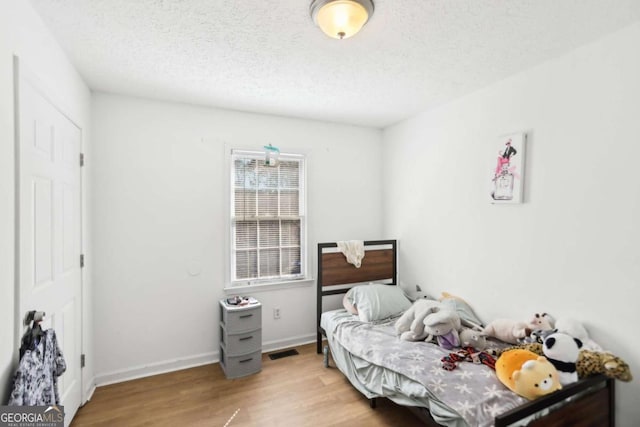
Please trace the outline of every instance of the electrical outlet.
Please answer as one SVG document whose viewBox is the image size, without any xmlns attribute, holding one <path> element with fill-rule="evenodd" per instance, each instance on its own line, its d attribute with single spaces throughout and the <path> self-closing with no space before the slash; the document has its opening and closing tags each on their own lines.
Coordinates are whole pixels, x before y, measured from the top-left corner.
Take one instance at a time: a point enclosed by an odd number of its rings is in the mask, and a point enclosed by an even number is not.
<svg viewBox="0 0 640 427">
<path fill-rule="evenodd" d="M 280 310 L 280 308 L 274 308 L 273 311 L 273 318 L 276 319 L 280 319 L 281 315 Z"/>
</svg>

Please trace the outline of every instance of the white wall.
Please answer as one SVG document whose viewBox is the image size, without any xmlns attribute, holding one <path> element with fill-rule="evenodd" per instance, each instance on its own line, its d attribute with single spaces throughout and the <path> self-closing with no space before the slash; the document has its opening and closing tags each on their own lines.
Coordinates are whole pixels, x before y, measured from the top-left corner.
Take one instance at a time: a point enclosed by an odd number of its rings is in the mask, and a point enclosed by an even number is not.
<svg viewBox="0 0 640 427">
<path fill-rule="evenodd" d="M 13 54 L 20 58 L 21 67 L 27 67 L 36 74 L 50 97 L 71 119 L 82 127 L 84 136 L 83 145 L 88 152 L 89 145 L 89 129 L 90 93 L 87 87 L 67 59 L 64 53 L 27 1 L 17 0 L 3 1 L 0 17 L 0 403 L 6 403 L 12 375 L 17 364 L 19 340 L 17 319 L 22 317 L 22 313 L 15 313 L 14 239 L 15 179 L 13 72 Z M 93 382 L 92 377 L 90 319 L 86 319 L 82 345 L 88 356 L 88 363 L 83 372 L 85 398 Z M 90 312 L 90 276 L 86 269 L 82 285 L 87 298 L 83 308 Z M 83 231 L 84 247 L 88 247 L 90 239 L 86 226 Z M 87 188 L 91 185 L 85 178 L 83 185 Z"/>
<path fill-rule="evenodd" d="M 106 383 L 165 370 L 218 360 L 218 300 L 223 297 L 228 208 L 225 202 L 228 182 L 225 172 L 225 145 L 258 148 L 270 142 L 283 149 L 302 150 L 308 153 L 308 248 L 311 253 L 311 274 L 315 276 L 315 250 L 317 242 L 350 239 L 378 239 L 381 231 L 381 130 L 204 108 L 104 94 L 94 94 L 92 108 L 94 137 L 92 165 L 94 188 L 93 208 L 94 217 L 95 319 L 96 367 L 98 383 Z M 315 287 L 308 286 L 254 293 L 263 302 L 263 340 L 265 350 L 315 339 Z M 194 259 L 203 269 L 199 276 L 189 276 L 187 268 Z M 274 306 L 281 307 L 282 319 L 274 321 L 272 313 Z"/>
<path fill-rule="evenodd" d="M 423 113 L 383 131 L 383 154 L 386 162 L 384 186 L 385 204 L 384 218 L 385 236 L 399 239 L 400 280 L 407 285 L 418 283 L 430 294 L 436 295 L 445 290 L 468 299 L 486 322 L 498 317 L 527 320 L 532 313 L 544 311 L 559 317 L 573 317 L 583 322 L 597 342 L 627 360 L 636 376 L 640 375 L 640 353 L 637 342 L 640 315 L 636 305 L 640 297 L 640 179 L 637 172 L 640 155 L 640 27 L 639 23 L 552 61 L 432 111 Z M 498 135 L 514 131 L 526 131 L 529 137 L 526 163 L 525 204 L 515 206 L 489 204 L 487 175 L 495 163 L 493 145 Z M 640 408 L 637 404 L 640 386 L 637 381 L 617 384 L 618 425 L 629 426 L 640 418 Z"/>
</svg>

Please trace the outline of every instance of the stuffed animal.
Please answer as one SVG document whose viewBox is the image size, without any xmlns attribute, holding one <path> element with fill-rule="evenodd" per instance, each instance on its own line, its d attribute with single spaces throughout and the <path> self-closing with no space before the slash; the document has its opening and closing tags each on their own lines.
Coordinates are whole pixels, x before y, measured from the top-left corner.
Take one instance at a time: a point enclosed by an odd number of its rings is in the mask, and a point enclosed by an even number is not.
<svg viewBox="0 0 640 427">
<path fill-rule="evenodd" d="M 534 330 L 550 330 L 554 328 L 554 321 L 551 316 L 546 313 L 535 313 L 529 323 Z"/>
<path fill-rule="evenodd" d="M 547 336 L 557 332 L 557 329 L 544 330 L 540 329 L 532 330 L 530 335 L 521 339 L 518 339 L 518 342 L 522 344 L 533 343 L 538 343 L 543 344 L 544 340 Z"/>
<path fill-rule="evenodd" d="M 545 355 L 542 351 L 542 344 L 536 342 L 536 343 L 519 344 L 511 347 L 500 348 L 496 348 L 492 349 L 495 357 L 499 357 L 505 352 L 516 349 L 520 349 L 529 351 L 541 356 Z"/>
<path fill-rule="evenodd" d="M 413 341 L 417 341 L 425 338 L 423 320 L 427 315 L 440 309 L 441 308 L 439 302 L 428 299 L 419 299 L 414 302 L 411 307 L 402 314 L 400 318 L 396 321 L 395 325 L 396 334 L 401 336 L 402 340 Z"/>
<path fill-rule="evenodd" d="M 396 333 L 401 336 L 401 340 L 412 341 L 417 341 L 424 340 L 429 333 L 424 331 L 424 320 L 427 315 L 434 313 L 442 309 L 441 303 L 437 301 L 428 299 L 419 299 L 414 302 L 411 307 L 402 314 L 400 318 L 396 321 L 395 326 Z"/>
<path fill-rule="evenodd" d="M 555 326 L 558 331 L 564 333 L 581 340 L 583 344 L 583 348 L 592 351 L 602 352 L 603 350 L 601 346 L 591 339 L 584 325 L 575 319 L 567 318 L 559 318 L 556 323 Z"/>
<path fill-rule="evenodd" d="M 588 338 L 588 334 L 582 323 L 574 319 L 568 318 L 560 318 L 556 323 L 556 328 L 558 331 L 579 339 L 584 339 Z"/>
<path fill-rule="evenodd" d="M 435 338 L 438 344 L 445 349 L 450 350 L 460 345 L 458 330 L 461 329 L 461 324 L 459 316 L 456 312 L 447 309 L 443 309 L 437 312 L 427 315 L 424 319 L 424 331 L 428 333 L 426 341 L 430 341 L 431 339 Z"/>
<path fill-rule="evenodd" d="M 562 388 L 555 368 L 545 357 L 526 350 L 515 349 L 513 350 L 505 351 L 496 362 L 495 366 L 498 379 L 511 390 L 519 395 L 531 400 L 553 392 Z"/>
<path fill-rule="evenodd" d="M 458 331 L 461 327 L 460 319 L 457 313 L 449 309 L 439 301 L 425 299 L 421 299 L 414 302 L 410 308 L 396 321 L 395 326 L 396 332 L 402 340 L 411 341 L 431 340 L 435 338 L 439 345 L 447 349 L 451 349 L 455 347 L 459 346 L 459 340 Z"/>
<path fill-rule="evenodd" d="M 578 359 L 582 343 L 579 339 L 575 338 L 563 333 L 553 333 L 545 338 L 543 346 L 543 352 L 548 361 L 552 363 L 558 372 L 559 381 L 563 386 L 578 381 L 578 375 L 576 369 L 576 362 Z"/>
<path fill-rule="evenodd" d="M 486 349 L 487 345 L 486 337 L 481 333 L 483 332 L 474 329 L 468 328 L 463 327 L 459 334 L 460 346 L 465 347 L 472 347 L 479 351 Z"/>
<path fill-rule="evenodd" d="M 502 341 L 513 344 L 518 344 L 518 339 L 522 339 L 531 333 L 531 329 L 529 325 L 524 322 L 521 322 L 508 319 L 496 319 L 491 322 L 483 329 L 483 333 L 487 336 L 495 337 Z"/>
<path fill-rule="evenodd" d="M 608 377 L 627 382 L 632 381 L 633 377 L 631 373 L 629 365 L 622 359 L 610 353 L 596 352 L 588 350 L 581 350 L 576 365 L 578 376 L 582 378 L 592 375 L 603 374 Z"/>
</svg>

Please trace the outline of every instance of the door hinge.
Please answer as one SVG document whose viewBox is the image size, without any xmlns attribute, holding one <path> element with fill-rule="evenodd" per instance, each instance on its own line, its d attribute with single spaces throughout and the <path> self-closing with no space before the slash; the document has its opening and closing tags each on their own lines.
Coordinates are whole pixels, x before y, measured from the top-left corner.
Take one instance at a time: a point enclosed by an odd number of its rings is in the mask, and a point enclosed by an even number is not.
<svg viewBox="0 0 640 427">
<path fill-rule="evenodd" d="M 85 366 L 85 354 L 81 354 L 81 368 L 84 368 Z"/>
<path fill-rule="evenodd" d="M 80 267 L 83 268 L 84 268 L 85 264 L 85 256 L 86 255 L 82 254 L 80 256 Z"/>
<path fill-rule="evenodd" d="M 79 158 L 80 163 L 80 167 L 83 167 L 85 164 L 85 157 L 84 153 L 80 153 Z"/>
</svg>

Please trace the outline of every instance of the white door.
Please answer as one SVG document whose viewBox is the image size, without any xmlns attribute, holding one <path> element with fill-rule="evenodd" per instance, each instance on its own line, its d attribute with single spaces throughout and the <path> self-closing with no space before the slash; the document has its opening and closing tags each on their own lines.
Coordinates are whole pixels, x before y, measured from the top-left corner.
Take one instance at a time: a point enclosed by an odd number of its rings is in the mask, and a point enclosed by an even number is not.
<svg viewBox="0 0 640 427">
<path fill-rule="evenodd" d="M 59 379 L 58 388 L 65 411 L 65 425 L 69 424 L 81 402 L 81 374 L 80 370 L 81 336 L 81 268 L 80 264 L 81 244 L 81 175 L 79 159 L 82 131 L 60 112 L 39 90 L 34 78 L 21 69 L 16 60 L 15 75 L 17 82 L 16 108 L 18 191 L 18 254 L 19 317 L 23 318 L 28 310 L 38 310 L 46 313 L 43 329 L 54 328 L 67 365 L 66 371 Z"/>
</svg>

